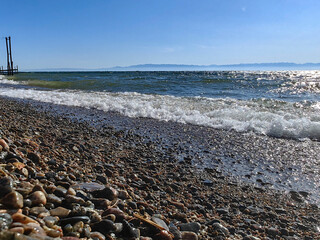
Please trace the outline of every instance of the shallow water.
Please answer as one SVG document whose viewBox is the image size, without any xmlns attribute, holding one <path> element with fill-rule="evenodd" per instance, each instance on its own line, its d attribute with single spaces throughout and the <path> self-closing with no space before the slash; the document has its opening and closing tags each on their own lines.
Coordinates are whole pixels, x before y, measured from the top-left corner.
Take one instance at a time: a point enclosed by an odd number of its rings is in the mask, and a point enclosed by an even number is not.
<svg viewBox="0 0 320 240">
<path fill-rule="evenodd" d="M 147 117 L 159 120 L 193 124 L 228 130 L 235 130 L 239 132 L 253 132 L 270 136 L 285 138 L 302 139 L 306 138 L 320 140 L 320 71 L 286 71 L 268 72 L 216 71 L 214 72 L 107 72 L 21 73 L 10 79 L 1 78 L 0 83 L 0 95 L 10 97 L 26 99 L 71 106 L 78 106 L 106 111 L 114 111 L 130 117 Z"/>
</svg>

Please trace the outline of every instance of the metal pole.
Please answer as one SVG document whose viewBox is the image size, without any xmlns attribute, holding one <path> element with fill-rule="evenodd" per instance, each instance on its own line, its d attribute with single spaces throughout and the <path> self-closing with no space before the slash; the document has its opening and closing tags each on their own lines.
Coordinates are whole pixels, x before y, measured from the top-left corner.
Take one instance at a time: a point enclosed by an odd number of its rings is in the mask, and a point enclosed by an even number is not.
<svg viewBox="0 0 320 240">
<path fill-rule="evenodd" d="M 13 75 L 13 64 L 12 57 L 11 42 L 11 38 L 9 35 L 9 46 L 10 54 L 10 58 L 11 68 L 10 66 L 11 71 L 11 75 Z"/>
</svg>

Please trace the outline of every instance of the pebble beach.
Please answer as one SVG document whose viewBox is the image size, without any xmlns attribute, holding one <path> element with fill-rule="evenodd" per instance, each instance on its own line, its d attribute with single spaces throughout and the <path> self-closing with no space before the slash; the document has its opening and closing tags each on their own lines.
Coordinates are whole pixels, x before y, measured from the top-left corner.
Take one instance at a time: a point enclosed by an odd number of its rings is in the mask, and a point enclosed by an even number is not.
<svg viewBox="0 0 320 240">
<path fill-rule="evenodd" d="M 82 121 L 47 111 L 41 111 L 31 104 L 6 98 L 0 98 L 0 239 L 27 239 L 101 240 L 122 239 L 160 240 L 235 239 L 320 239 L 320 207 L 312 201 L 308 201 L 309 192 L 299 191 L 284 191 L 283 189 L 271 188 L 260 179 L 260 184 L 238 180 L 224 173 L 223 168 L 208 167 L 196 168 L 193 159 L 173 148 L 161 151 L 157 140 L 147 138 L 135 131 L 119 129 L 107 124 L 93 124 L 87 119 Z M 221 130 L 209 130 L 215 132 L 217 141 L 212 143 L 217 150 L 227 149 L 228 154 L 232 154 L 226 139 L 238 139 L 240 146 L 248 138 L 242 133 L 231 133 Z M 257 150 L 251 148 L 251 152 L 262 152 L 262 139 L 270 137 L 251 137 L 257 139 Z M 130 120 L 130 128 L 136 128 L 146 120 L 137 118 Z M 272 148 L 283 147 L 281 140 L 271 138 Z M 302 143 L 295 143 L 293 139 L 290 143 L 298 148 Z M 170 123 L 157 123 L 166 128 Z M 249 160 L 253 161 L 252 155 L 248 154 Z M 195 129 L 191 135 L 197 136 Z M 280 151 L 278 157 L 283 158 Z M 184 157 L 168 157 L 180 155 Z M 103 117 L 108 118 L 108 113 Z"/>
</svg>

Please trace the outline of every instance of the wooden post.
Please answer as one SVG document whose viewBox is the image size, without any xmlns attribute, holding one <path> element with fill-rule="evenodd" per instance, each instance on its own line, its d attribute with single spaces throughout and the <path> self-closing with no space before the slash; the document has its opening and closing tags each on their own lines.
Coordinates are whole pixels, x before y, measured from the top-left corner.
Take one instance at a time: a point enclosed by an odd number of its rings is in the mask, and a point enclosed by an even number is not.
<svg viewBox="0 0 320 240">
<path fill-rule="evenodd" d="M 11 42 L 11 37 L 9 36 L 8 40 L 9 38 L 9 44 L 10 58 L 10 64 L 11 66 L 10 67 L 11 75 L 13 75 L 13 64 L 12 57 Z"/>
<path fill-rule="evenodd" d="M 7 57 L 7 73 L 9 76 L 10 69 L 9 54 L 8 43 L 8 39 L 6 36 L 5 40 L 6 38 L 6 43 Z"/>
</svg>

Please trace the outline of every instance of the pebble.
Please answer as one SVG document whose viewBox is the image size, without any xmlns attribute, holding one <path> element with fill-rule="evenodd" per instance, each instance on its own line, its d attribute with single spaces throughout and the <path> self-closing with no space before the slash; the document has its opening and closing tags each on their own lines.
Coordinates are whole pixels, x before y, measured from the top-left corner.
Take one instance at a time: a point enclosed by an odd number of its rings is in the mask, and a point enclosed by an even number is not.
<svg viewBox="0 0 320 240">
<path fill-rule="evenodd" d="M 30 200 L 32 201 L 32 205 L 36 206 L 37 205 L 41 204 L 45 205 L 47 202 L 47 200 L 45 194 L 41 191 L 37 191 L 33 192 L 30 196 Z"/>
<path fill-rule="evenodd" d="M 111 187 L 105 187 L 104 189 L 100 190 L 96 190 L 92 192 L 93 196 L 99 198 L 105 198 L 109 200 L 114 200 L 118 195 L 118 191 L 115 189 Z"/>
<path fill-rule="evenodd" d="M 47 227 L 51 228 L 55 225 L 56 225 L 59 219 L 58 217 L 49 216 L 45 216 L 47 217 L 43 217 L 45 218 L 43 219 Z"/>
<path fill-rule="evenodd" d="M 152 220 L 153 221 L 162 227 L 167 231 L 169 231 L 169 228 L 165 222 L 161 219 L 157 217 L 154 216 L 151 218 Z"/>
<path fill-rule="evenodd" d="M 200 231 L 201 225 L 197 222 L 193 222 L 189 223 L 184 223 L 177 225 L 179 226 L 181 231 L 187 231 L 197 233 Z"/>
<path fill-rule="evenodd" d="M 0 231 L 8 229 L 9 227 L 12 222 L 12 218 L 10 214 L 4 213 L 0 213 Z"/>
<path fill-rule="evenodd" d="M 222 232 L 225 236 L 228 236 L 229 234 L 229 230 L 221 224 L 219 223 L 213 223 L 212 226 L 214 230 Z"/>
<path fill-rule="evenodd" d="M 122 221 L 125 217 L 125 215 L 123 211 L 117 208 L 110 208 L 108 209 L 102 213 L 102 217 L 105 216 L 112 214 L 115 216 L 116 216 L 116 220 L 118 221 Z"/>
<path fill-rule="evenodd" d="M 0 147 L 1 145 L 3 149 L 1 150 L 5 150 L 8 151 L 9 150 L 9 146 L 4 139 L 0 139 Z"/>
<path fill-rule="evenodd" d="M 181 240 L 198 240 L 198 238 L 197 234 L 193 232 L 184 231 L 182 232 L 181 233 Z"/>
<path fill-rule="evenodd" d="M 85 222 L 83 223 L 88 223 L 90 222 L 90 218 L 87 216 L 73 216 L 75 217 L 64 218 L 60 220 L 60 224 L 64 226 L 64 225 L 69 224 L 74 224 L 80 221 Z"/>
<path fill-rule="evenodd" d="M 97 231 L 102 233 L 103 234 L 107 234 L 112 231 L 114 231 L 116 230 L 116 226 L 115 226 L 114 222 L 111 222 L 113 221 L 107 219 L 103 219 L 103 220 L 95 224 L 93 224 L 92 229 L 93 231 Z"/>
<path fill-rule="evenodd" d="M 19 222 L 23 224 L 32 224 L 30 223 L 34 224 L 32 223 L 36 224 L 40 224 L 37 221 L 23 214 L 16 212 L 18 213 L 16 213 L 11 216 L 13 221 L 15 222 Z"/>
<path fill-rule="evenodd" d="M 102 233 L 98 232 L 91 232 L 90 234 L 90 238 L 95 239 L 101 240 L 105 240 L 106 239 L 104 235 Z"/>
<path fill-rule="evenodd" d="M 58 216 L 56 217 L 64 218 L 68 216 L 70 213 L 72 211 L 63 207 L 58 207 L 54 209 L 52 209 L 50 210 L 50 214 L 53 216 Z"/>
<path fill-rule="evenodd" d="M 18 209 L 23 207 L 23 197 L 20 193 L 16 191 L 12 191 L 6 195 L 1 199 L 1 203 L 6 206 L 10 208 Z"/>
<path fill-rule="evenodd" d="M 164 240 L 172 240 L 172 236 L 168 233 L 169 232 L 165 230 L 161 230 L 160 233 L 159 232 L 156 236 L 157 239 Z"/>
<path fill-rule="evenodd" d="M 0 198 L 4 197 L 7 194 L 13 191 L 13 182 L 12 178 L 8 177 L 3 177 L 1 178 L 0 179 Z"/>
<path fill-rule="evenodd" d="M 126 237 L 131 238 L 136 238 L 134 239 L 140 238 L 140 233 L 139 229 L 137 229 L 133 227 L 125 220 L 124 219 L 122 223 L 123 225 L 123 231 L 120 233 L 122 234 Z"/>
</svg>

